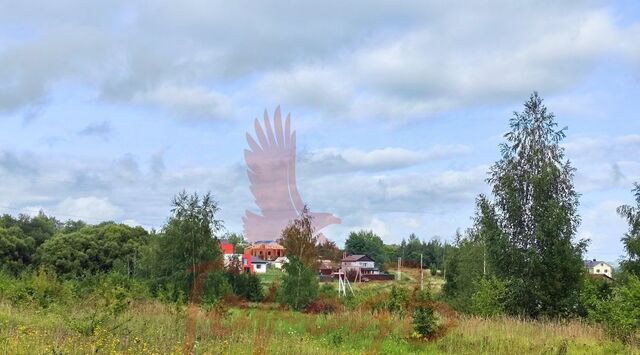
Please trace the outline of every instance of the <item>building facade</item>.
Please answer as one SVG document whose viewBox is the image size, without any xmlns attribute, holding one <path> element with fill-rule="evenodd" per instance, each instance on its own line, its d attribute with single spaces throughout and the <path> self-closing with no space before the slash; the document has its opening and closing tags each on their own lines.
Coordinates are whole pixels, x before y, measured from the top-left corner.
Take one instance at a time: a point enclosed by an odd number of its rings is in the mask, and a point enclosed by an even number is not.
<svg viewBox="0 0 640 355">
<path fill-rule="evenodd" d="M 264 260 L 269 261 L 273 261 L 280 257 L 286 256 L 286 249 L 281 245 L 273 241 L 257 241 L 245 249 L 245 254 L 252 256 L 258 257 Z"/>
<path fill-rule="evenodd" d="M 590 274 L 595 275 L 603 275 L 612 278 L 613 274 L 613 268 L 607 263 L 602 261 L 598 261 L 595 259 L 591 260 L 584 260 L 585 266 Z"/>
</svg>

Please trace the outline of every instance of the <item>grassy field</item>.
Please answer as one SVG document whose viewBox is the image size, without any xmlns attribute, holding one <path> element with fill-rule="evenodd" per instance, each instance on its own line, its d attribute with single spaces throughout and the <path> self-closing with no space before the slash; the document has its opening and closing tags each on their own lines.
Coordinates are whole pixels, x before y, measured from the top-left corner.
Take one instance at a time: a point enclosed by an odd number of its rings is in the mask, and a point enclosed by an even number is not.
<svg viewBox="0 0 640 355">
<path fill-rule="evenodd" d="M 330 315 L 315 315 L 267 309 L 241 309 L 233 308 L 222 313 L 200 310 L 196 331 L 195 354 L 258 354 L 263 353 L 286 354 L 358 354 L 365 353 L 396 354 L 418 353 L 423 354 L 453 353 L 460 354 L 512 354 L 535 353 L 560 354 L 565 353 L 588 354 L 623 354 L 640 353 L 639 349 L 631 348 L 607 339 L 599 329 L 576 321 L 563 323 L 526 321 L 509 318 L 488 319 L 461 317 L 447 335 L 432 341 L 414 339 L 409 318 L 401 319 L 385 313 L 374 315 L 367 312 L 353 311 Z M 40 311 L 20 308 L 0 303 L 0 354 L 71 354 L 104 353 L 156 354 L 182 353 L 186 326 L 185 310 L 153 302 L 135 303 L 123 317 L 130 320 L 116 329 L 99 328 L 93 335 L 82 335 L 72 329 L 67 319 L 75 313 L 88 311 L 81 308 Z"/>
<path fill-rule="evenodd" d="M 195 309 L 196 324 L 193 332 L 188 331 L 187 307 L 146 300 L 135 300 L 124 313 L 108 320 L 91 333 L 81 326 L 96 309 L 85 298 L 63 306 L 55 303 L 44 309 L 34 305 L 16 305 L 8 301 L 0 301 L 0 354 L 184 354 L 186 334 L 193 334 L 193 352 L 197 354 L 442 354 L 640 354 L 640 349 L 609 339 L 600 328 L 576 320 L 564 322 L 548 321 L 530 321 L 506 317 L 490 319 L 456 316 L 444 307 L 439 313 L 445 314 L 450 327 L 436 338 L 428 341 L 415 337 L 410 316 L 402 317 L 385 312 L 373 313 L 362 306 L 382 292 L 389 292 L 393 285 L 413 290 L 420 283 L 418 270 L 406 270 L 402 281 L 395 282 L 374 282 L 354 284 L 355 295 L 350 307 L 335 314 L 323 315 L 308 314 L 283 310 L 273 303 L 249 304 L 229 308 Z M 265 287 L 282 275 L 280 270 L 273 270 L 260 276 Z M 425 285 L 437 293 L 443 282 L 439 277 L 425 278 Z"/>
</svg>

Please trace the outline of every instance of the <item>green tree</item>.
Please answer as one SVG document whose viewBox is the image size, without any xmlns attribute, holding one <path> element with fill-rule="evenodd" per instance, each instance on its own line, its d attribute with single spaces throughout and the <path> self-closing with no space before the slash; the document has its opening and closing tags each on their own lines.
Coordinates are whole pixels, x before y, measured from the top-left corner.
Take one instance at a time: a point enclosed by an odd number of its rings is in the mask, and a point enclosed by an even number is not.
<svg viewBox="0 0 640 355">
<path fill-rule="evenodd" d="M 30 266 L 35 250 L 35 243 L 33 239 L 25 234 L 18 226 L 13 226 L 8 228 L 0 227 L 0 270 L 5 269 L 8 273 L 17 274 L 24 270 L 29 264 Z"/>
<path fill-rule="evenodd" d="M 640 184 L 636 183 L 635 182 L 633 191 L 635 198 L 636 206 L 624 205 L 618 207 L 617 211 L 619 215 L 626 219 L 629 225 L 629 230 L 622 239 L 627 255 L 627 259 L 621 262 L 621 267 L 622 271 L 640 277 Z"/>
<path fill-rule="evenodd" d="M 279 242 L 286 250 L 288 255 L 297 257 L 303 263 L 309 267 L 315 268 L 318 258 L 318 251 L 316 247 L 317 242 L 317 238 L 314 234 L 314 229 L 312 225 L 312 218 L 307 207 L 305 206 L 300 216 L 291 222 L 282 232 Z"/>
<path fill-rule="evenodd" d="M 317 248 L 318 258 L 325 260 L 340 261 L 342 257 L 342 252 L 337 246 L 335 242 L 327 240 L 323 243 L 317 245 L 316 250 Z"/>
<path fill-rule="evenodd" d="M 583 268 L 582 254 L 586 246 L 586 241 L 573 241 L 580 220 L 577 213 L 578 196 L 573 187 L 574 169 L 566 158 L 560 143 L 565 136 L 564 129 L 558 130 L 554 115 L 547 110 L 538 94 L 534 92 L 524 106 L 524 111 L 520 113 L 515 112 L 510 122 L 511 130 L 505 136 L 506 142 L 501 144 L 502 158 L 491 167 L 489 181 L 491 185 L 495 202 L 491 204 L 487 202 L 487 214 L 494 217 L 499 230 L 483 237 L 497 276 L 508 282 L 509 294 L 508 310 L 512 313 L 529 315 L 535 317 L 541 315 L 557 316 L 575 310 L 578 299 Z"/>
<path fill-rule="evenodd" d="M 503 314 L 507 293 L 506 284 L 494 276 L 489 277 L 483 277 L 478 280 L 475 289 L 475 291 L 471 297 L 471 311 L 475 314 L 486 317 L 497 316 Z"/>
<path fill-rule="evenodd" d="M 288 263 L 283 266 L 286 272 L 282 279 L 282 283 L 278 291 L 278 298 L 279 302 L 295 310 L 300 310 L 318 297 L 319 283 L 316 270 L 307 266 L 294 255 L 290 255 Z"/>
<path fill-rule="evenodd" d="M 224 235 L 222 239 L 226 239 L 232 246 L 233 244 L 234 253 L 239 254 L 243 254 L 245 249 L 249 246 L 249 244 L 241 233 L 229 232 Z"/>
<path fill-rule="evenodd" d="M 75 277 L 87 274 L 93 274 L 110 272 L 117 268 L 124 274 L 133 275 L 137 268 L 140 249 L 147 243 L 147 233 L 142 227 L 132 227 L 122 224 L 118 224 L 111 222 L 105 222 L 98 225 L 85 227 L 69 234 L 59 233 L 49 239 L 37 250 L 36 258 L 39 264 L 54 271 L 64 277 Z"/>
<path fill-rule="evenodd" d="M 630 275 L 626 283 L 618 287 L 614 288 L 611 296 L 596 302 L 594 309 L 590 310 L 589 317 L 593 320 L 602 323 L 609 334 L 626 342 L 633 343 L 640 341 L 640 280 L 634 275 Z"/>
<path fill-rule="evenodd" d="M 459 311 L 468 312 L 472 312 L 472 296 L 477 291 L 478 281 L 483 277 L 483 247 L 477 229 L 470 229 L 463 235 L 457 234 L 453 246 L 447 246 L 446 265 L 446 282 L 443 287 L 443 291 L 446 298 L 451 305 Z"/>
<path fill-rule="evenodd" d="M 219 231 L 223 223 L 215 218 L 219 210 L 218 204 L 209 193 L 199 197 L 198 193 L 188 194 L 183 191 L 174 197 L 172 204 L 172 215 L 164 227 L 162 232 L 154 237 L 152 242 L 144 257 L 145 264 L 141 274 L 151 279 L 155 292 L 167 292 L 169 298 L 176 299 L 191 293 L 191 288 L 199 281 L 205 279 L 207 274 L 213 271 L 222 271 L 222 256 L 215 233 Z"/>
<path fill-rule="evenodd" d="M 348 237 L 345 243 L 345 252 L 349 255 L 354 255 L 365 254 L 373 259 L 378 267 L 382 268 L 387 260 L 386 257 L 385 248 L 382 239 L 371 231 L 362 230 L 357 232 L 351 232 Z"/>
</svg>

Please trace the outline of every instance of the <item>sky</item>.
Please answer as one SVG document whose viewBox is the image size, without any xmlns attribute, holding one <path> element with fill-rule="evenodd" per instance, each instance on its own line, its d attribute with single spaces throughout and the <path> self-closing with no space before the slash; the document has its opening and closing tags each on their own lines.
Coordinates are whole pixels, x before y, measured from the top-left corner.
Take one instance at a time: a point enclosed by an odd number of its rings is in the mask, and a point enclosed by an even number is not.
<svg viewBox="0 0 640 355">
<path fill-rule="evenodd" d="M 576 238 L 590 238 L 587 257 L 615 262 L 624 253 L 620 240 L 627 227 L 615 211 L 617 205 L 633 203 L 631 185 L 640 179 L 640 7 L 637 1 L 404 1 L 327 1 L 319 2 L 275 1 L 124 1 L 94 2 L 76 0 L 0 2 L 0 213 L 36 213 L 40 209 L 61 219 L 83 219 L 91 223 L 110 220 L 160 229 L 170 213 L 170 198 L 181 190 L 212 193 L 221 206 L 220 215 L 227 231 L 241 232 L 244 210 L 258 211 L 249 188 L 244 160 L 245 132 L 253 133 L 253 120 L 278 106 L 290 115 L 297 134 L 297 186 L 312 211 L 331 212 L 343 221 L 322 231 L 340 245 L 351 230 L 372 229 L 387 243 L 397 243 L 413 232 L 422 239 L 452 240 L 456 230 L 471 227 L 476 195 L 491 192 L 485 180 L 490 166 L 499 158 L 499 149 L 510 118 L 536 90 L 568 134 L 562 144 L 576 170 L 575 185 L 580 197 L 581 224 Z"/>
</svg>

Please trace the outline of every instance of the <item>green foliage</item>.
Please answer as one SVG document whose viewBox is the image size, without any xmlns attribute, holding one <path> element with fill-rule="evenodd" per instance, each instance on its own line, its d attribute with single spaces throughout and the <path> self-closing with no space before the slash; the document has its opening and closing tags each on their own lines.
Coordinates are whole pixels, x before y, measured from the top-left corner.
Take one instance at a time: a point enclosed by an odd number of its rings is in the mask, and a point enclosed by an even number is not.
<svg viewBox="0 0 640 355">
<path fill-rule="evenodd" d="M 405 315 L 409 305 L 409 297 L 408 293 L 406 289 L 397 287 L 394 285 L 392 287 L 385 305 L 386 310 L 401 317 Z"/>
<path fill-rule="evenodd" d="M 485 206 L 481 212 L 484 218 L 494 224 L 493 232 L 482 233 L 481 237 L 484 241 L 495 275 L 508 282 L 509 292 L 507 311 L 513 314 L 522 314 L 534 317 L 543 315 L 556 316 L 573 312 L 577 307 L 583 267 L 582 255 L 587 243 L 573 241 L 579 221 L 577 212 L 578 196 L 573 187 L 574 169 L 565 158 L 563 148 L 559 145 L 565 135 L 563 130 L 558 130 L 554 115 L 548 112 L 540 97 L 535 92 L 526 103 L 523 113 L 515 113 L 510 122 L 511 131 L 505 135 L 506 143 L 501 145 L 502 158 L 491 168 L 489 182 L 492 186 L 495 203 L 483 202 Z"/>
<path fill-rule="evenodd" d="M 122 285 L 114 278 L 106 277 L 99 282 L 97 289 L 87 297 L 86 301 L 92 305 L 92 311 L 83 315 L 78 318 L 68 318 L 67 322 L 70 324 L 72 328 L 85 335 L 92 335 L 98 327 L 107 328 L 113 330 L 125 324 L 129 319 L 123 319 L 122 316 L 128 308 L 132 298 L 131 290 Z"/>
<path fill-rule="evenodd" d="M 640 280 L 635 276 L 631 275 L 627 280 L 626 284 L 615 288 L 611 296 L 600 300 L 595 300 L 593 309 L 589 310 L 589 318 L 597 322 L 602 323 L 609 334 L 626 342 L 638 344 L 640 341 L 639 333 L 640 329 Z"/>
<path fill-rule="evenodd" d="M 42 269 L 40 269 L 36 272 L 26 272 L 16 277 L 4 273 L 0 273 L 0 299 L 8 300 L 15 304 L 20 304 L 34 306 L 41 308 L 46 308 L 54 304 L 66 305 L 71 303 L 74 298 L 74 287 L 70 282 L 58 280 L 55 274 Z"/>
<path fill-rule="evenodd" d="M 173 202 L 172 215 L 160 234 L 152 235 L 149 246 L 142 255 L 142 263 L 139 276 L 148 279 L 153 288 L 154 293 L 175 301 L 191 293 L 191 289 L 195 282 L 203 277 L 206 279 L 209 272 L 222 271 L 222 255 L 215 234 L 222 226 L 222 222 L 216 219 L 215 215 L 219 210 L 217 202 L 213 200 L 212 196 L 208 193 L 201 197 L 195 193 L 190 195 L 183 191 L 174 197 Z"/>
<path fill-rule="evenodd" d="M 112 222 L 106 222 L 95 226 L 88 226 L 68 234 L 60 233 L 44 242 L 37 252 L 37 261 L 43 266 L 55 271 L 59 275 L 65 277 L 77 277 L 87 274 L 108 273 L 116 266 L 120 266 L 123 272 L 132 275 L 137 267 L 136 261 L 141 247 L 147 242 L 147 232 L 140 227 L 132 227 L 122 224 L 116 224 Z"/>
<path fill-rule="evenodd" d="M 264 297 L 262 286 L 260 279 L 257 275 L 244 272 L 238 272 L 226 271 L 225 274 L 226 279 L 234 294 L 239 297 L 252 302 L 261 302 Z"/>
<path fill-rule="evenodd" d="M 0 270 L 4 270 L 15 275 L 24 270 L 27 266 L 31 264 L 32 257 L 35 250 L 35 244 L 34 239 L 28 236 L 17 226 L 13 226 L 8 228 L 0 227 Z"/>
<path fill-rule="evenodd" d="M 232 246 L 233 244 L 234 253 L 239 254 L 243 254 L 245 249 L 249 246 L 249 244 L 242 234 L 233 232 L 228 232 L 230 233 L 225 233 L 225 234 L 222 238 L 222 239 L 226 239 Z"/>
<path fill-rule="evenodd" d="M 412 322 L 414 331 L 423 337 L 427 337 L 433 334 L 438 328 L 438 319 L 435 314 L 432 308 L 425 306 L 417 306 L 413 312 L 413 317 Z"/>
<path fill-rule="evenodd" d="M 422 267 L 434 265 L 434 269 L 442 269 L 443 265 L 444 247 L 442 243 L 437 238 L 434 238 L 428 242 L 420 241 L 416 235 L 412 233 L 407 240 L 403 239 L 400 245 L 396 251 L 396 255 L 393 257 L 401 257 L 403 261 L 403 265 L 409 267 L 420 267 L 421 256 L 422 254 Z"/>
<path fill-rule="evenodd" d="M 507 294 L 507 286 L 504 282 L 493 276 L 491 277 L 482 278 L 476 283 L 475 291 L 471 297 L 471 312 L 478 315 L 488 317 L 500 315 L 504 313 L 505 302 Z"/>
<path fill-rule="evenodd" d="M 233 286 L 227 277 L 227 273 L 220 271 L 212 271 L 207 274 L 202 293 L 202 302 L 206 305 L 211 305 L 231 294 L 235 292 Z"/>
<path fill-rule="evenodd" d="M 341 250 L 337 246 L 335 242 L 327 240 L 323 243 L 316 246 L 318 257 L 319 259 L 326 260 L 336 261 L 337 262 L 341 260 L 343 254 Z"/>
<path fill-rule="evenodd" d="M 635 198 L 636 206 L 625 205 L 618 207 L 617 211 L 619 215 L 626 219 L 629 226 L 629 230 L 622 239 L 623 244 L 627 254 L 627 259 L 621 262 L 621 268 L 624 273 L 628 273 L 640 277 L 640 184 L 635 182 L 633 191 Z"/>
<path fill-rule="evenodd" d="M 585 272 L 583 284 L 580 293 L 580 306 L 577 313 L 585 318 L 595 311 L 601 302 L 609 301 L 613 292 L 613 286 L 611 281 L 604 279 L 594 278 Z"/>
<path fill-rule="evenodd" d="M 345 243 L 345 252 L 349 255 L 365 254 L 374 260 L 377 267 L 381 269 L 387 260 L 385 251 L 385 247 L 382 239 L 371 231 L 362 230 L 357 232 L 351 232 L 348 237 Z"/>
<path fill-rule="evenodd" d="M 319 284 L 315 269 L 307 266 L 303 263 L 295 256 L 289 256 L 289 262 L 283 266 L 286 272 L 282 279 L 282 282 L 278 290 L 278 301 L 294 310 L 300 310 L 306 306 L 318 296 L 318 292 Z"/>
<path fill-rule="evenodd" d="M 60 228 L 60 222 L 53 217 L 47 217 L 41 210 L 37 215 L 32 217 L 28 215 L 21 214 L 16 218 L 6 214 L 0 217 L 0 227 L 6 228 L 17 227 L 21 229 L 25 235 L 33 239 L 36 248 L 54 235 Z"/>
<path fill-rule="evenodd" d="M 312 223 L 312 218 L 307 207 L 305 206 L 300 216 L 291 222 L 282 232 L 279 242 L 286 250 L 289 257 L 294 256 L 299 260 L 309 267 L 316 267 L 318 256 L 318 250 L 316 249 L 317 239 Z"/>
<path fill-rule="evenodd" d="M 484 257 L 484 248 L 477 230 L 469 230 L 465 236 L 458 234 L 454 246 L 448 246 L 446 254 L 446 282 L 443 287 L 444 296 L 451 305 L 459 311 L 470 313 L 472 312 L 472 304 L 471 299 L 476 289 L 478 281 L 483 277 L 484 269 L 483 259 Z"/>
</svg>

